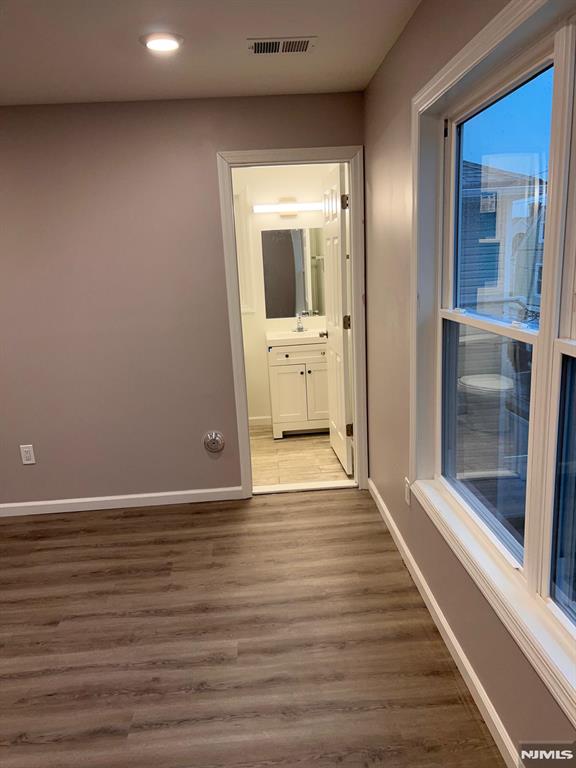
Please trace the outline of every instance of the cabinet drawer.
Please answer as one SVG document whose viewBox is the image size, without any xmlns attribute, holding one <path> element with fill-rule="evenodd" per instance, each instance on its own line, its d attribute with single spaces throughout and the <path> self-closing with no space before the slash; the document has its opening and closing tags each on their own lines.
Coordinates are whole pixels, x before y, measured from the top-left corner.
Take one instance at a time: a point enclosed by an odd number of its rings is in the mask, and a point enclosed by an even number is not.
<svg viewBox="0 0 576 768">
<path fill-rule="evenodd" d="M 270 366 L 286 365 L 306 363 L 322 362 L 326 360 L 326 344 L 310 344 L 308 345 L 280 346 L 268 348 L 268 361 Z"/>
</svg>

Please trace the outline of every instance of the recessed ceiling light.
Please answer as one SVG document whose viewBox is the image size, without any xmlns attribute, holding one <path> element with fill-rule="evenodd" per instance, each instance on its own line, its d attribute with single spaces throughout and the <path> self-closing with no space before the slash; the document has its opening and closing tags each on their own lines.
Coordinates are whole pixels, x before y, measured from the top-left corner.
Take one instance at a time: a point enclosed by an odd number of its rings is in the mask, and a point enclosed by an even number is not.
<svg viewBox="0 0 576 768">
<path fill-rule="evenodd" d="M 172 53 L 179 49 L 183 41 L 183 37 L 170 33 L 153 33 L 144 36 L 139 40 L 151 51 L 157 53 Z"/>
</svg>

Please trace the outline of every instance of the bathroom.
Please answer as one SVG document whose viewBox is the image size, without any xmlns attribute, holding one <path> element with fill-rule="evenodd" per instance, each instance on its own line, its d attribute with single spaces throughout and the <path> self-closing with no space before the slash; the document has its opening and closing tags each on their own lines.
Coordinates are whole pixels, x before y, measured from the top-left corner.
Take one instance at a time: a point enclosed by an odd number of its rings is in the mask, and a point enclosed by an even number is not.
<svg viewBox="0 0 576 768">
<path fill-rule="evenodd" d="M 353 406 L 352 343 L 347 317 L 350 300 L 350 231 L 345 203 L 349 172 L 345 163 L 317 163 L 311 164 L 240 167 L 233 169 L 234 214 L 253 483 L 255 490 L 287 490 L 293 487 L 336 487 L 354 485 L 354 441 L 351 427 Z"/>
</svg>

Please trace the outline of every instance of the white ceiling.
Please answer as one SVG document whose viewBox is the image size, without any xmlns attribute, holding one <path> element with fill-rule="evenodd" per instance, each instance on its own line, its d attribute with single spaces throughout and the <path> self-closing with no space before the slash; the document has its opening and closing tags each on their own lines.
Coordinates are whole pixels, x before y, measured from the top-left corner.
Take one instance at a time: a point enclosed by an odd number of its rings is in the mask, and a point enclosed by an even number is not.
<svg viewBox="0 0 576 768">
<path fill-rule="evenodd" d="M 363 89 L 411 16 L 419 0 L 0 0 L 0 104 L 58 103 L 349 91 Z M 305 36 L 318 35 L 316 47 L 310 54 L 254 55 L 247 52 L 247 37 Z M 152 56 L 139 42 L 140 35 L 158 31 L 170 31 L 184 36 L 184 47 L 173 57 Z"/>
</svg>

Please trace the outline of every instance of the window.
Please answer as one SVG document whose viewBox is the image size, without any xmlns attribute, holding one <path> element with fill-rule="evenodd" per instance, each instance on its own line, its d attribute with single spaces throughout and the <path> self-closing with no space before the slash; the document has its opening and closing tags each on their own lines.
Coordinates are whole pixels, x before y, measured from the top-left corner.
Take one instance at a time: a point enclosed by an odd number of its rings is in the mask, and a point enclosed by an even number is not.
<svg viewBox="0 0 576 768">
<path fill-rule="evenodd" d="M 531 384 L 532 346 L 507 337 L 449 321 L 444 321 L 444 358 L 443 375 L 444 387 L 443 474 L 468 502 L 519 561 L 523 559 L 529 419 Z"/>
<path fill-rule="evenodd" d="M 478 59 L 478 42 L 414 97 L 415 228 L 411 376 L 411 490 L 570 718 L 576 723 L 576 104 L 574 99 L 576 24 L 573 20 L 524 50 L 512 33 L 506 40 L 500 68 L 486 64 L 494 49 L 488 32 L 484 40 L 487 60 Z"/>
<path fill-rule="evenodd" d="M 558 442 L 553 536 L 552 563 L 550 593 L 553 600 L 576 623 L 576 358 L 566 356 L 563 360 L 562 386 L 560 406 L 561 417 Z"/>
<path fill-rule="evenodd" d="M 448 255 L 455 266 L 446 272 L 446 281 L 454 273 L 454 288 L 443 293 L 448 296 L 443 336 L 443 391 L 442 474 L 472 508 L 509 552 L 522 564 L 524 551 L 533 343 L 539 327 L 544 249 L 542 234 L 546 213 L 552 105 L 553 66 L 548 68 L 456 126 L 456 188 L 452 218 L 455 223 L 456 235 L 453 253 Z M 510 336 L 513 328 L 527 329 L 532 335 Z M 483 328 L 468 324 L 466 317 L 483 319 Z"/>
<path fill-rule="evenodd" d="M 540 315 L 539 269 L 543 258 L 543 235 L 546 213 L 552 98 L 553 71 L 550 67 L 458 126 L 457 235 L 455 306 L 500 320 L 517 322 L 538 327 Z"/>
</svg>

